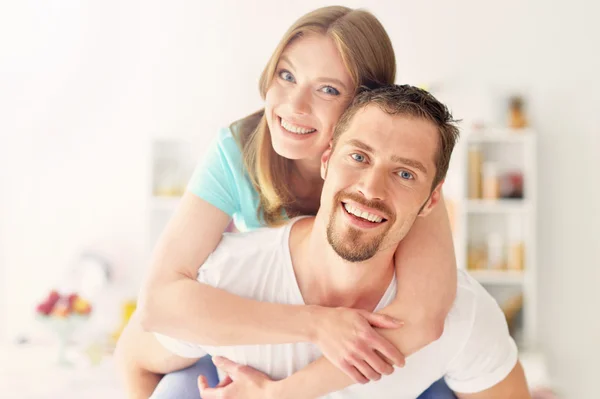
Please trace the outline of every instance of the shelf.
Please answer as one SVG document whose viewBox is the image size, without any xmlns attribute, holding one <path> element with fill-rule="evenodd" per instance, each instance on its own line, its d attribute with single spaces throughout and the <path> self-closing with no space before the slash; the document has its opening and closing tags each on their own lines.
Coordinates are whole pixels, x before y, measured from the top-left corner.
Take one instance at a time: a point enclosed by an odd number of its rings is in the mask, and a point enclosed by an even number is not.
<svg viewBox="0 0 600 399">
<path fill-rule="evenodd" d="M 153 196 L 150 200 L 150 204 L 152 209 L 157 210 L 168 211 L 172 211 L 176 208 L 179 203 L 181 199 L 180 197 L 157 196 Z"/>
<path fill-rule="evenodd" d="M 480 131 L 473 131 L 466 135 L 466 140 L 471 143 L 521 143 L 535 136 L 535 134 L 532 129 L 528 129 L 492 128 L 491 128 Z"/>
<path fill-rule="evenodd" d="M 465 270 L 478 282 L 500 303 L 507 298 L 520 293 L 527 299 L 524 304 L 522 315 L 522 344 L 536 346 L 538 341 L 537 314 L 538 305 L 536 292 L 538 284 L 537 275 L 537 192 L 538 188 L 537 169 L 537 144 L 539 132 L 535 128 L 513 129 L 496 125 L 467 129 L 460 142 L 459 160 L 454 164 L 452 188 L 456 205 L 454 222 L 457 259 L 462 268 L 469 264 L 487 264 L 484 260 L 475 257 L 485 257 L 485 253 L 491 234 L 500 235 L 502 243 L 502 254 L 507 264 L 512 241 L 520 241 L 525 249 L 523 260 L 526 271 L 489 269 Z M 509 182 L 516 187 L 522 185 L 523 198 L 505 198 L 495 199 L 469 198 L 469 188 L 475 179 L 481 179 L 479 190 L 483 191 L 484 175 L 484 163 L 493 163 L 497 167 L 496 174 L 507 187 L 501 187 L 501 192 L 507 192 Z M 481 163 L 478 173 L 468 167 L 473 162 Z M 522 182 L 506 175 L 519 172 L 522 176 Z M 479 156 L 473 156 L 474 150 L 479 150 Z M 496 240 L 492 239 L 492 247 Z"/>
<path fill-rule="evenodd" d="M 494 200 L 472 199 L 467 199 L 465 205 L 465 211 L 468 213 L 519 213 L 526 212 L 529 208 L 527 200 L 517 199 L 504 199 Z"/>
<path fill-rule="evenodd" d="M 525 272 L 521 271 L 495 270 L 467 270 L 467 272 L 481 284 L 523 284 Z"/>
</svg>

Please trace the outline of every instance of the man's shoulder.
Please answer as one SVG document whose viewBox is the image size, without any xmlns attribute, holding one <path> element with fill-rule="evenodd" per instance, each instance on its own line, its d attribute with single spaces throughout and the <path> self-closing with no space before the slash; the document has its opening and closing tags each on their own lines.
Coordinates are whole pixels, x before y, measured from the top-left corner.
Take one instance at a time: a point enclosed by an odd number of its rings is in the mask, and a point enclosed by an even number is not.
<svg viewBox="0 0 600 399">
<path fill-rule="evenodd" d="M 263 227 L 246 232 L 232 233 L 224 233 L 220 243 L 211 255 L 211 259 L 224 257 L 237 258 L 247 258 L 261 252 L 268 252 L 276 250 L 282 250 L 287 248 L 287 239 L 289 236 L 290 225 L 288 223 L 277 227 Z"/>
<path fill-rule="evenodd" d="M 302 298 L 298 291 L 297 284 L 291 263 L 288 240 L 291 222 L 281 227 L 273 228 L 262 228 L 250 232 L 225 234 L 217 248 L 208 258 L 199 270 L 197 281 L 225 290 L 236 295 L 261 301 L 284 303 L 302 303 Z"/>
<path fill-rule="evenodd" d="M 517 359 L 517 349 L 514 341 L 510 336 L 505 316 L 497 302 L 487 290 L 465 271 L 459 271 L 457 297 L 454 306 L 449 315 L 450 322 L 446 345 L 453 355 L 447 365 L 445 374 L 447 384 L 456 392 L 480 392 L 495 385 L 504 379 L 513 368 Z"/>
<path fill-rule="evenodd" d="M 461 358 L 467 355 L 475 348 L 480 348 L 481 344 L 489 345 L 504 344 L 510 340 L 505 317 L 500 307 L 492 295 L 478 282 L 464 270 L 459 270 L 458 274 L 456 299 L 446 319 L 445 327 L 440 342 L 444 348 L 448 348 L 454 357 Z"/>
<path fill-rule="evenodd" d="M 475 324 L 484 322 L 487 313 L 501 314 L 502 312 L 496 301 L 486 289 L 467 272 L 459 269 L 457 277 L 457 291 L 456 298 L 446 320 L 446 327 L 445 331 L 452 332 L 460 331 L 460 335 L 465 336 L 465 332 L 471 332 L 475 326 Z"/>
<path fill-rule="evenodd" d="M 482 285 L 465 270 L 457 270 L 457 300 L 460 296 L 464 300 L 476 300 L 482 296 L 489 296 L 489 294 Z"/>
</svg>

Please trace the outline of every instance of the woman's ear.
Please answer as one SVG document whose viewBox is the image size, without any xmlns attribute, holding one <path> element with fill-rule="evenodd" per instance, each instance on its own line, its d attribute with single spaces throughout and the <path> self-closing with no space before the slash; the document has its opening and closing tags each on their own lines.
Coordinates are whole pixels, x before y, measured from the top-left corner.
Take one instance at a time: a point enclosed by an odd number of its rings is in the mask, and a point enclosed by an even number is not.
<svg viewBox="0 0 600 399">
<path fill-rule="evenodd" d="M 321 160 L 321 175 L 322 179 L 325 179 L 327 174 L 328 163 L 331 155 L 332 149 L 332 144 L 330 143 L 328 148 L 326 149 L 322 155 Z"/>
</svg>

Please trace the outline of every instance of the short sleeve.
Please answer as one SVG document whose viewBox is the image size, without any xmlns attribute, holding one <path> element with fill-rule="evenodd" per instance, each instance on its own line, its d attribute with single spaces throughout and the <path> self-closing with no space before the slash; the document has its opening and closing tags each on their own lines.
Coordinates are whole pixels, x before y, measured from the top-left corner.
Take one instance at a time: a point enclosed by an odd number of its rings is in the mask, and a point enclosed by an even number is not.
<svg viewBox="0 0 600 399">
<path fill-rule="evenodd" d="M 181 357 L 188 358 L 200 358 L 208 354 L 198 345 L 189 343 L 157 333 L 154 334 L 158 342 L 162 344 L 167 350 L 176 355 Z"/>
<path fill-rule="evenodd" d="M 225 128 L 220 131 L 218 136 L 210 145 L 201 161 L 197 165 L 191 179 L 188 184 L 187 189 L 195 195 L 213 205 L 232 217 L 240 208 L 240 196 L 236 184 L 236 175 L 240 173 L 243 167 L 241 153 L 229 129 Z"/>
<path fill-rule="evenodd" d="M 505 317 L 497 303 L 482 286 L 475 287 L 476 293 L 473 323 L 470 333 L 462 349 L 452 361 L 445 378 L 448 385 L 454 392 L 469 393 L 480 392 L 492 387 L 505 379 L 515 366 L 518 359 L 517 348 L 514 340 L 510 337 Z"/>
</svg>

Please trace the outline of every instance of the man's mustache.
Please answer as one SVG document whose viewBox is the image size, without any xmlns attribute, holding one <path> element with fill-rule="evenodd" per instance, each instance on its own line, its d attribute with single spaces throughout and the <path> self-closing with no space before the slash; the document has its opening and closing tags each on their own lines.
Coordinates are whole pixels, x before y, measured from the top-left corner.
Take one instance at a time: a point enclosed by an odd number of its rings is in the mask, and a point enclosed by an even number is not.
<svg viewBox="0 0 600 399">
<path fill-rule="evenodd" d="M 385 219 L 390 220 L 395 213 L 384 203 L 380 201 L 376 201 L 368 200 L 359 194 L 354 192 L 339 192 L 336 196 L 337 202 L 344 202 L 345 199 L 350 200 L 365 207 L 376 210 L 382 213 L 385 217 Z"/>
</svg>

